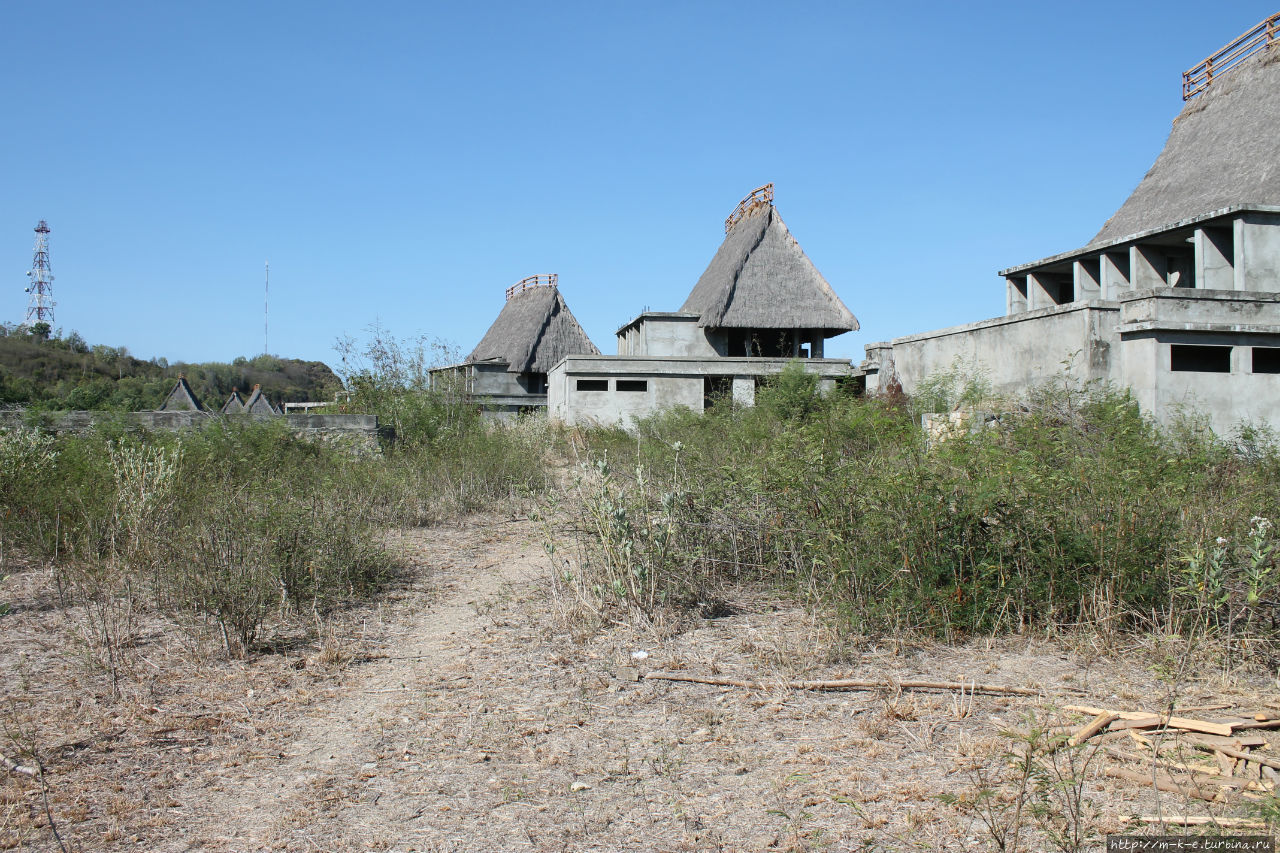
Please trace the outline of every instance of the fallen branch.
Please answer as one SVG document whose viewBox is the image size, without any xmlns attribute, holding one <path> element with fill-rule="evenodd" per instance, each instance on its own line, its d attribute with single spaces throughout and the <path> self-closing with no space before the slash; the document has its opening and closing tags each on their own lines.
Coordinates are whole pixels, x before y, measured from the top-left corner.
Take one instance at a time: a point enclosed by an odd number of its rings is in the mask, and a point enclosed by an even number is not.
<svg viewBox="0 0 1280 853">
<path fill-rule="evenodd" d="M 1103 772 L 1109 776 L 1146 785 L 1152 783 L 1157 790 L 1217 803 L 1224 792 L 1220 790 L 1212 793 L 1202 791 L 1193 786 L 1183 786 L 1167 775 L 1161 775 L 1145 774 L 1113 767 L 1104 767 Z"/>
<path fill-rule="evenodd" d="M 3 754 L 0 754 L 0 764 L 10 772 L 28 776 L 33 778 L 38 776 L 38 771 L 34 768 L 18 764 Z"/>
<path fill-rule="evenodd" d="M 643 675 L 643 680 L 659 680 L 683 682 L 761 690 L 781 687 L 796 690 L 820 690 L 843 691 L 874 690 L 933 690 L 948 691 L 953 690 L 977 694 L 1015 695 L 1036 696 L 1042 691 L 1024 688 L 965 682 L 893 681 L 870 681 L 852 680 L 784 681 L 771 682 L 688 675 L 676 673 L 655 672 Z"/>
<path fill-rule="evenodd" d="M 1265 822 L 1247 818 L 1239 818 L 1185 815 L 1173 816 L 1145 815 L 1136 817 L 1123 815 L 1120 819 L 1124 822 L 1133 822 L 1147 824 L 1164 824 L 1182 826 L 1190 826 L 1211 825 L 1226 829 L 1252 829 L 1263 830 L 1267 828 Z"/>
<path fill-rule="evenodd" d="M 1197 747 L 1222 753 L 1231 757 L 1252 762 L 1275 769 L 1280 769 L 1280 759 L 1271 758 L 1221 745 L 1192 741 Z"/>
</svg>

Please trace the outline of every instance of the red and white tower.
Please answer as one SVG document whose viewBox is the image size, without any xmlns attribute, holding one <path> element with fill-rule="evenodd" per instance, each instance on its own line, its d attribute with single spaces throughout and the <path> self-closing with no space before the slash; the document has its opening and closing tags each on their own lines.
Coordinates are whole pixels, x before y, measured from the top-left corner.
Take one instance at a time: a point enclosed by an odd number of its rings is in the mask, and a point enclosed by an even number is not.
<svg viewBox="0 0 1280 853">
<path fill-rule="evenodd" d="M 27 274 L 30 280 L 26 291 L 30 296 L 25 322 L 28 327 L 41 322 L 52 325 L 54 320 L 54 307 L 52 282 L 54 278 L 51 272 L 48 241 L 50 230 L 46 222 L 42 219 L 35 228 L 36 237 L 34 250 L 33 267 Z"/>
</svg>

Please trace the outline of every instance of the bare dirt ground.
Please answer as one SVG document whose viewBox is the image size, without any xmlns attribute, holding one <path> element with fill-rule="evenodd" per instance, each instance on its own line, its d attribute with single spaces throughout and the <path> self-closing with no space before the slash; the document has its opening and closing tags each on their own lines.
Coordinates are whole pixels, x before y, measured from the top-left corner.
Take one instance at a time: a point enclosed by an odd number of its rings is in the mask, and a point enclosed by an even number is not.
<svg viewBox="0 0 1280 853">
<path fill-rule="evenodd" d="M 839 644 L 821 622 L 785 602 L 750 600 L 666 635 L 616 623 L 591 632 L 561 617 L 548 584 L 549 562 L 532 522 L 491 517 L 397 535 L 413 567 L 391 596 L 345 615 L 320 644 L 302 644 L 230 663 L 204 638 L 148 616 L 135 618 L 137 636 L 113 685 L 92 642 L 93 614 L 60 608 L 43 570 L 15 570 L 0 586 L 11 612 L 0 617 L 1 753 L 42 772 L 0 777 L 0 849 L 114 851 L 989 850 L 992 838 L 979 820 L 938 795 L 972 796 L 976 761 L 998 770 L 1010 741 L 1000 733 L 1052 719 L 1055 707 L 1072 702 L 1147 709 L 1157 707 L 1176 680 L 1179 705 L 1227 704 L 1250 712 L 1277 698 L 1273 679 L 1258 667 L 1223 672 L 1200 664 L 1176 679 L 1182 647 L 1174 640 L 1104 648 L 1095 639 L 1019 638 L 954 647 Z M 733 688 L 630 679 L 631 667 L 775 681 L 784 678 L 964 679 L 1043 689 L 1037 698 L 895 691 L 849 693 Z M 1132 831 L 1123 818 L 1140 814 L 1246 814 L 1238 807 L 1205 803 L 1105 776 L 1101 755 L 1087 768 L 1085 817 L 1094 832 Z"/>
</svg>

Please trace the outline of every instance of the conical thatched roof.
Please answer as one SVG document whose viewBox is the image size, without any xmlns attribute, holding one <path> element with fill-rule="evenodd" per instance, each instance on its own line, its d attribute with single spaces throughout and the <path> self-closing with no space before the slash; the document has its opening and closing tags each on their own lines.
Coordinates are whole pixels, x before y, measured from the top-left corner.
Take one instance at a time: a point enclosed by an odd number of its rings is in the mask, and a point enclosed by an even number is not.
<svg viewBox="0 0 1280 853">
<path fill-rule="evenodd" d="M 770 204 L 748 213 L 733 226 L 680 310 L 700 315 L 699 326 L 715 328 L 821 329 L 835 333 L 858 330 L 859 323 L 803 251 L 775 209 Z"/>
<path fill-rule="evenodd" d="M 165 399 L 158 411 L 203 411 L 204 408 L 188 383 L 184 375 L 180 375 L 177 382 Z"/>
<path fill-rule="evenodd" d="M 228 399 L 223 405 L 219 411 L 223 414 L 237 414 L 244 411 L 244 401 L 237 390 L 235 388 Z"/>
<path fill-rule="evenodd" d="M 567 355 L 600 355 L 599 351 L 573 316 L 556 286 L 537 286 L 527 288 L 511 296 L 478 345 L 466 359 L 467 363 L 490 361 L 506 362 L 509 372 L 546 372 Z"/>
<path fill-rule="evenodd" d="M 244 404 L 242 412 L 249 414 L 280 414 L 279 410 L 264 396 L 259 385 L 255 385 L 251 395 Z"/>
<path fill-rule="evenodd" d="M 1233 70 L 1214 80 L 1204 93 L 1188 102 L 1176 120 L 1161 155 L 1129 198 L 1095 236 L 1091 244 L 1114 241 L 1142 231 L 1158 228 L 1195 216 L 1235 205 L 1280 205 L 1280 43 L 1274 43 Z"/>
</svg>

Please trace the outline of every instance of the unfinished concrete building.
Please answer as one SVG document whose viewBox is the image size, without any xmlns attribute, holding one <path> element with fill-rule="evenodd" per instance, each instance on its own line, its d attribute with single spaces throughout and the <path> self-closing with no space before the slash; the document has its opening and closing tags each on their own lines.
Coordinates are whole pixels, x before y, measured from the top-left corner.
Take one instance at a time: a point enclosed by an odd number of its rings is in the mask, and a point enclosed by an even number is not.
<svg viewBox="0 0 1280 853">
<path fill-rule="evenodd" d="M 1003 317 L 867 345 L 863 366 L 869 391 L 884 390 L 895 378 L 909 394 L 926 377 L 958 366 L 983 373 L 998 393 L 1013 396 L 1062 372 L 1064 363 L 1079 380 L 1105 380 L 1131 389 L 1143 409 L 1162 421 L 1187 408 L 1205 413 L 1216 431 L 1225 434 L 1242 421 L 1280 426 L 1280 21 L 1277 14 L 1184 74 L 1184 106 L 1158 159 L 1129 198 L 1085 247 L 1005 269 L 1006 313 Z"/>
<path fill-rule="evenodd" d="M 741 202 L 725 223 L 726 238 L 678 312 L 645 312 L 617 330 L 617 356 L 567 355 L 549 373 L 548 397 L 551 415 L 568 423 L 626 424 L 666 408 L 682 406 L 701 412 L 716 399 L 727 398 L 740 405 L 752 405 L 759 381 L 778 372 L 791 360 L 798 359 L 826 390 L 854 373 L 850 361 L 823 358 L 825 339 L 859 328 L 856 319 L 800 247 L 773 205 L 772 184 L 759 188 Z"/>
<path fill-rule="evenodd" d="M 446 382 L 457 382 L 468 399 L 484 407 L 491 416 L 506 419 L 522 412 L 546 410 L 548 371 L 567 355 L 581 354 L 598 357 L 599 351 L 573 315 L 558 288 L 558 274 L 528 276 L 506 290 L 503 308 L 480 342 L 461 364 L 432 370 L 432 384 L 437 387 Z"/>
</svg>

